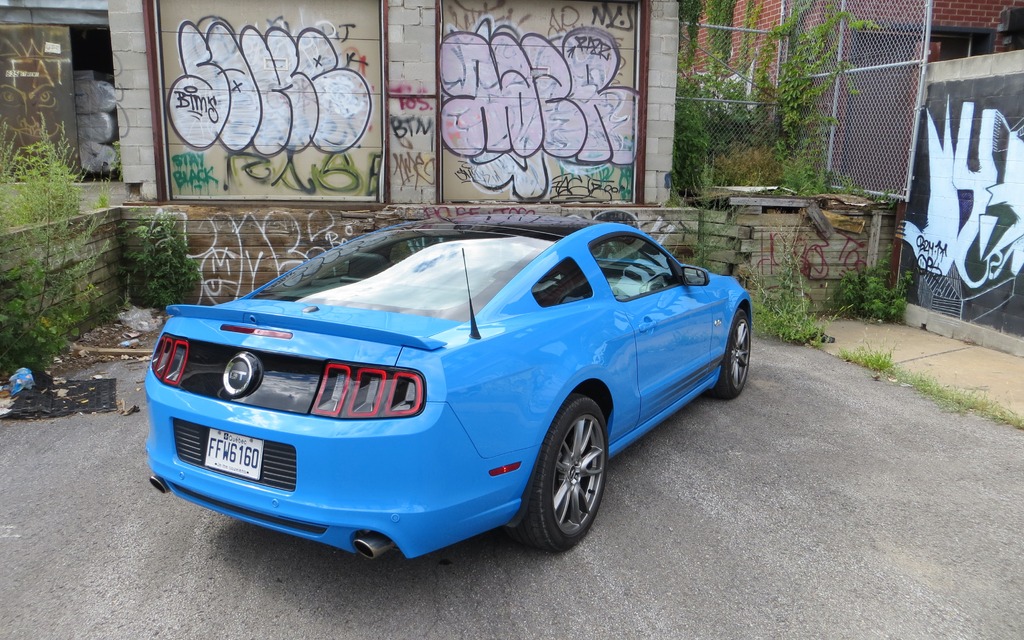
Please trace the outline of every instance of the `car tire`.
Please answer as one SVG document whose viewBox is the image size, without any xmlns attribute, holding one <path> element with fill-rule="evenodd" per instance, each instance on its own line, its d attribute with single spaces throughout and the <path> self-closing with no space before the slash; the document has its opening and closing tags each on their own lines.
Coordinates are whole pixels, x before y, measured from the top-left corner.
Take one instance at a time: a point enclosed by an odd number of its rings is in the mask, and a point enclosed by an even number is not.
<svg viewBox="0 0 1024 640">
<path fill-rule="evenodd" d="M 552 552 L 565 551 L 577 544 L 587 533 L 597 515 L 603 494 L 608 458 L 605 417 L 597 403 L 584 395 L 571 395 L 556 415 L 541 447 L 537 465 L 525 498 L 528 502 L 523 516 L 518 523 L 505 528 L 512 538 L 522 543 Z"/>
<path fill-rule="evenodd" d="M 733 399 L 740 395 L 745 385 L 750 365 L 751 335 L 749 318 L 745 310 L 739 309 L 735 315 L 731 324 L 726 348 L 717 382 L 710 392 L 713 397 L 724 399 Z"/>
</svg>

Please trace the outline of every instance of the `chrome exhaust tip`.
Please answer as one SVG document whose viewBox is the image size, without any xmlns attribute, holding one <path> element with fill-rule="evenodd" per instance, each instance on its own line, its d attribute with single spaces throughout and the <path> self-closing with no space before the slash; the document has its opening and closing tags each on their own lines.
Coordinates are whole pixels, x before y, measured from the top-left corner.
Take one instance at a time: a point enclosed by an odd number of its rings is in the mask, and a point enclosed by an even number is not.
<svg viewBox="0 0 1024 640">
<path fill-rule="evenodd" d="M 354 547 L 359 554 L 370 559 L 375 559 L 395 548 L 395 544 L 391 539 L 384 535 L 376 532 L 368 531 L 363 531 L 356 536 L 353 542 Z"/>
<path fill-rule="evenodd" d="M 161 493 L 165 494 L 169 492 L 169 489 L 165 482 L 160 478 L 155 476 L 150 476 L 149 481 L 153 487 Z"/>
</svg>

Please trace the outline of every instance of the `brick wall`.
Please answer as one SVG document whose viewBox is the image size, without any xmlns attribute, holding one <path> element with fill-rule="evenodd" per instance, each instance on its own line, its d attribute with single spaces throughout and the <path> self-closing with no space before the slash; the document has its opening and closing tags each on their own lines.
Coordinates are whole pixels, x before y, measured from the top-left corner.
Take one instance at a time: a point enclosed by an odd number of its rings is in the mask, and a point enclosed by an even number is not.
<svg viewBox="0 0 1024 640">
<path fill-rule="evenodd" d="M 999 22 L 999 14 L 1004 7 L 1024 7 L 1024 0 L 933 0 L 933 27 L 970 27 L 992 29 L 996 29 Z"/>
</svg>

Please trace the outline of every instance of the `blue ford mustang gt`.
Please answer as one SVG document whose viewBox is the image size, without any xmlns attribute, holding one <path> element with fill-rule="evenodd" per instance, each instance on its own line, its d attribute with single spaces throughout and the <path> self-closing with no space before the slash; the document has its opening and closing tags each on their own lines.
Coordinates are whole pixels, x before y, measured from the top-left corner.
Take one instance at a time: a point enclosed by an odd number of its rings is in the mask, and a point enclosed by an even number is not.
<svg viewBox="0 0 1024 640">
<path fill-rule="evenodd" d="M 586 534 L 598 514 L 609 459 L 702 392 L 730 399 L 741 393 L 748 373 L 751 339 L 751 298 L 735 280 L 681 264 L 649 237 L 627 225 L 557 217 L 488 216 L 406 223 L 367 235 L 327 251 L 242 299 L 215 306 L 172 305 L 145 381 L 152 427 L 146 444 L 154 487 L 244 521 L 374 557 L 396 546 L 406 557 L 419 556 L 499 526 L 517 540 L 550 551 L 568 550 Z"/>
</svg>

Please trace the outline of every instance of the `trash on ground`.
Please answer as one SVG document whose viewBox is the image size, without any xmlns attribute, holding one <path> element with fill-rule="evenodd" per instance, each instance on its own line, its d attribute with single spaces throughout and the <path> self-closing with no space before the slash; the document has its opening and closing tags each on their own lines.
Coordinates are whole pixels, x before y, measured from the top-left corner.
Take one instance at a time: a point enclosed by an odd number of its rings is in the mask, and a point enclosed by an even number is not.
<svg viewBox="0 0 1024 640">
<path fill-rule="evenodd" d="M 104 412 L 116 410 L 116 379 L 104 379 L 55 381 L 48 385 L 24 390 L 15 397 L 9 409 L 5 411 L 0 410 L 0 417 L 4 419 L 57 417 L 82 412 Z"/>
<path fill-rule="evenodd" d="M 159 326 L 159 321 L 153 316 L 153 310 L 135 307 L 134 306 L 119 313 L 118 318 L 125 325 L 134 331 L 143 332 L 148 332 L 156 330 Z"/>
<path fill-rule="evenodd" d="M 18 395 L 21 391 L 31 389 L 35 386 L 35 380 L 32 371 L 27 368 L 18 368 L 10 378 L 9 382 L 11 386 L 9 395 L 14 396 Z"/>
</svg>

